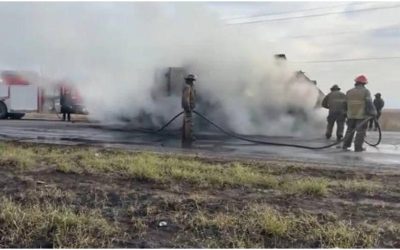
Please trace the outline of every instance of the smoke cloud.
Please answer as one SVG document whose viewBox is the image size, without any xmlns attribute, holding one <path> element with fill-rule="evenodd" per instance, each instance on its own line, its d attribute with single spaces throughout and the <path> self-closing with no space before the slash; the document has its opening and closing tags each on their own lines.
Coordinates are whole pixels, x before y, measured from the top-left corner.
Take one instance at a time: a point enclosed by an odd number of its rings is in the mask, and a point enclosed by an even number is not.
<svg viewBox="0 0 400 250">
<path fill-rule="evenodd" d="M 109 122 L 121 117 L 134 118 L 147 113 L 153 125 L 159 125 L 180 111 L 180 95 L 153 97 L 165 82 L 164 74 L 168 67 L 184 67 L 187 72 L 194 73 L 198 78 L 196 85 L 198 96 L 214 108 L 199 107 L 207 116 L 239 133 L 285 135 L 318 125 L 321 120 L 321 114 L 315 112 L 314 107 L 318 97 L 318 91 L 309 83 L 291 81 L 295 70 L 288 65 L 279 66 L 272 60 L 274 52 L 269 50 L 268 45 L 258 39 L 257 34 L 238 26 L 224 24 L 219 18 L 201 3 L 21 3 L 0 3 L 0 56 L 0 66 L 5 69 L 34 70 L 51 79 L 62 79 L 75 83 L 84 98 L 92 119 Z M 304 121 L 286 111 L 295 108 L 308 114 L 308 120 Z"/>
</svg>

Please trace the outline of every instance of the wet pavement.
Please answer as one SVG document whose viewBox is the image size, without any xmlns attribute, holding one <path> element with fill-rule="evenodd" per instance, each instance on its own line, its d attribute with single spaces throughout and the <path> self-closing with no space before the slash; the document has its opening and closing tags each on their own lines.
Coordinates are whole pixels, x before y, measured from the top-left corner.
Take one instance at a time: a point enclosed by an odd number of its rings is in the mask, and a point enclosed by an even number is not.
<svg viewBox="0 0 400 250">
<path fill-rule="evenodd" d="M 257 145 L 231 138 L 219 133 L 201 133 L 196 135 L 197 139 L 192 149 L 180 149 L 180 131 L 168 131 L 158 134 L 149 133 L 115 125 L 102 125 L 91 123 L 67 123 L 59 121 L 24 120 L 0 120 L 0 139 L 47 143 L 76 145 L 81 144 L 97 145 L 106 147 L 125 148 L 136 150 L 149 150 L 174 153 L 186 153 L 199 155 L 229 158 L 241 158 L 277 160 L 289 160 L 303 162 L 320 163 L 338 166 L 363 167 L 375 169 L 400 169 L 400 132 L 383 132 L 383 141 L 377 148 L 367 147 L 367 151 L 362 153 L 344 152 L 339 148 L 334 147 L 322 150 L 314 150 L 264 145 Z M 258 140 L 312 146 L 320 146 L 334 142 L 326 140 L 319 135 L 306 138 L 298 137 L 281 137 L 249 136 Z M 371 142 L 375 142 L 377 138 L 377 132 L 369 132 L 367 139 Z"/>
</svg>

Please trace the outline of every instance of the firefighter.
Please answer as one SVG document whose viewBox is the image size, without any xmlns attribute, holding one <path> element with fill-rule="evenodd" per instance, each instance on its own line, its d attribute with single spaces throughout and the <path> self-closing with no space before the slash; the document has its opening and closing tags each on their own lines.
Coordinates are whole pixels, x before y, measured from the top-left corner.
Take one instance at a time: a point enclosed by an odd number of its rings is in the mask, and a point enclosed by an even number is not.
<svg viewBox="0 0 400 250">
<path fill-rule="evenodd" d="M 193 124 L 192 116 L 192 112 L 195 107 L 195 101 L 196 95 L 194 87 L 194 82 L 196 81 L 196 77 L 192 74 L 190 74 L 185 77 L 185 84 L 182 95 L 182 107 L 184 111 L 183 125 L 182 130 L 182 147 L 191 147 L 192 143 L 194 139 L 192 132 Z"/>
<path fill-rule="evenodd" d="M 327 119 L 327 126 L 325 135 L 327 139 L 331 139 L 332 132 L 335 122 L 337 126 L 336 135 L 337 141 L 340 141 L 343 137 L 344 125 L 346 118 L 346 95 L 340 91 L 340 87 L 336 84 L 331 87 L 331 92 L 323 99 L 322 104 L 323 108 L 329 109 L 329 113 Z"/>
<path fill-rule="evenodd" d="M 64 91 L 62 91 L 60 98 L 61 112 L 63 115 L 63 121 L 67 121 L 65 120 L 71 121 L 71 113 L 73 108 L 73 104 L 71 92 L 69 89 L 64 89 Z"/>
<path fill-rule="evenodd" d="M 368 82 L 367 78 L 363 75 L 359 75 L 355 80 L 355 87 L 346 93 L 347 109 L 347 127 L 346 136 L 345 140 L 343 144 L 343 149 L 346 150 L 350 147 L 353 140 L 354 134 L 356 132 L 354 143 L 355 152 L 361 152 L 365 150 L 362 146 L 363 146 L 364 141 L 368 124 L 365 120 L 371 116 L 376 116 L 377 114 L 376 110 L 373 104 L 370 92 L 365 86 Z"/>
<path fill-rule="evenodd" d="M 373 102 L 373 103 L 376 109 L 377 113 L 376 120 L 370 120 L 369 124 L 369 128 L 371 131 L 374 127 L 375 132 L 377 130 L 378 124 L 377 124 L 379 119 L 381 115 L 382 110 L 384 106 L 384 101 L 381 97 L 381 93 L 377 93 L 375 94 L 375 98 Z M 374 124 L 375 126 L 373 126 Z"/>
</svg>

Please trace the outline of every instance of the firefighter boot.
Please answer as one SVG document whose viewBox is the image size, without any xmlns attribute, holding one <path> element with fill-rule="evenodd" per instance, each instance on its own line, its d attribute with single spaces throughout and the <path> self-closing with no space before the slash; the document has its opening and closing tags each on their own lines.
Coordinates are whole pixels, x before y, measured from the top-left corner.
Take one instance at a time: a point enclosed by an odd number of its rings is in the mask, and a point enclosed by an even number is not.
<svg viewBox="0 0 400 250">
<path fill-rule="evenodd" d="M 343 150 L 348 151 L 348 148 L 351 146 L 353 139 L 357 122 L 355 119 L 348 119 L 347 122 L 347 128 L 345 136 L 345 139 L 342 146 Z"/>
<path fill-rule="evenodd" d="M 361 152 L 366 150 L 367 149 L 363 148 L 363 143 L 365 138 L 366 132 L 364 131 L 358 131 L 355 138 L 354 142 L 355 148 L 355 152 Z"/>
<path fill-rule="evenodd" d="M 343 137 L 344 127 L 345 121 L 345 117 L 346 116 L 342 115 L 337 119 L 336 123 L 337 125 L 336 135 L 337 137 L 337 141 L 340 141 Z"/>
<path fill-rule="evenodd" d="M 352 131 L 348 128 L 346 132 L 345 139 L 343 143 L 343 147 L 342 145 L 343 150 L 348 151 L 348 148 L 351 147 L 352 142 L 353 141 L 354 133 L 353 131 Z"/>
</svg>

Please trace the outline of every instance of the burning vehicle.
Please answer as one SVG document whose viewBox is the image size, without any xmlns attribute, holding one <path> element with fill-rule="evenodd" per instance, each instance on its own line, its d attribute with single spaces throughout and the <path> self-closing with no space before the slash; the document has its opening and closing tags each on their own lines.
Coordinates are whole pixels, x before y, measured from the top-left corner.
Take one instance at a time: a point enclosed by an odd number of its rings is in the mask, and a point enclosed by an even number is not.
<svg viewBox="0 0 400 250">
<path fill-rule="evenodd" d="M 267 102 L 256 104 L 264 106 L 254 106 L 242 111 L 236 110 L 232 112 L 249 112 L 250 122 L 260 127 L 264 126 L 266 120 L 277 120 L 283 116 L 290 117 L 293 125 L 291 130 L 296 131 L 309 121 L 313 115 L 313 109 L 320 109 L 324 93 L 317 86 L 317 82 L 311 79 L 302 71 L 294 71 L 291 77 L 288 77 L 282 88 L 288 96 L 286 99 L 296 99 L 292 102 L 288 101 L 285 106 L 275 104 L 271 105 Z M 174 111 L 169 110 L 169 115 L 165 115 L 166 112 L 152 112 L 152 110 L 143 108 L 139 114 L 135 116 L 126 115 L 117 117 L 118 120 L 129 123 L 133 126 L 157 128 L 167 122 L 175 113 L 179 113 L 181 109 L 180 105 L 181 101 L 182 91 L 185 84 L 184 77 L 191 72 L 183 67 L 168 67 L 170 68 L 158 69 L 155 73 L 154 86 L 150 94 L 152 101 L 157 109 L 168 107 Z M 224 109 L 223 98 L 210 98 L 209 93 L 204 92 L 203 86 L 201 82 L 202 76 L 198 75 L 199 80 L 196 98 L 196 110 L 225 127 L 230 128 L 232 127 L 229 110 Z M 194 123 L 197 130 L 206 130 L 210 128 L 210 124 L 195 116 L 196 122 Z M 247 87 L 245 84 L 241 92 L 244 98 L 248 98 L 247 102 L 251 103 L 252 94 L 247 92 Z M 316 101 L 307 105 L 298 105 L 299 99 L 308 98 Z M 286 56 L 278 55 L 280 61 L 283 56 L 286 62 Z M 252 90 L 261 91 L 254 88 Z"/>
<path fill-rule="evenodd" d="M 179 103 L 184 85 L 184 77 L 189 73 L 185 68 L 179 67 L 170 67 L 159 74 L 156 82 L 161 83 L 156 85 L 152 92 L 152 97 L 156 102 L 158 101 L 162 102 L 163 99 L 170 98 Z M 306 73 L 300 70 L 301 71 L 295 71 L 287 84 L 288 92 L 292 95 L 296 95 L 295 99 L 299 99 L 312 95 L 310 92 L 317 93 L 316 101 L 312 105 L 311 110 L 320 108 L 323 99 L 325 95 L 317 86 L 317 81 L 310 79 L 306 74 Z M 252 116 L 252 123 L 264 123 L 264 116 L 269 118 L 277 117 L 280 115 L 285 114 L 295 119 L 293 131 L 299 124 L 303 124 L 307 122 L 313 114 L 303 106 L 299 106 L 294 103 L 293 104 L 289 103 L 283 112 L 280 106 L 279 109 L 266 105 L 262 114 L 255 112 Z M 222 103 L 211 100 L 201 92 L 197 92 L 196 101 L 196 110 L 201 113 L 206 114 L 213 120 L 217 121 L 223 125 L 229 127 L 228 117 L 230 113 L 221 112 Z M 152 120 L 157 119 L 158 123 L 164 123 L 168 120 L 163 120 L 161 117 L 151 118 L 151 114 L 144 114 L 139 119 L 142 121 L 146 120 L 148 122 L 153 125 Z M 196 119 L 195 126 L 202 129 L 207 129 L 209 124 L 200 119 Z M 303 88 L 299 85 L 307 86 L 307 88 Z M 242 93 L 246 93 L 244 89 Z M 303 91 L 298 91 L 300 89 Z"/>
</svg>

